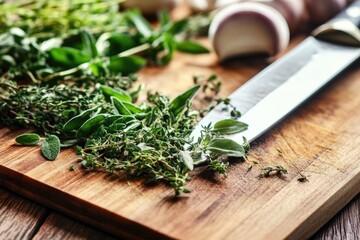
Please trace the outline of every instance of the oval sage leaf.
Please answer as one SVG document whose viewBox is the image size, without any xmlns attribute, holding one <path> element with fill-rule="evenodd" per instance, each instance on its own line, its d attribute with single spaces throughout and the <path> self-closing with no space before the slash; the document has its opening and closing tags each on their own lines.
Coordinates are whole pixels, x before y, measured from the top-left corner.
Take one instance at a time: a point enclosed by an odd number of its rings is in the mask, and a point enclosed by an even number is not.
<svg viewBox="0 0 360 240">
<path fill-rule="evenodd" d="M 56 158 L 60 152 L 60 145 L 61 147 L 60 141 L 58 137 L 54 135 L 47 135 L 41 146 L 41 151 L 44 157 L 47 159 L 52 161 L 56 159 Z"/>
<path fill-rule="evenodd" d="M 99 114 L 89 119 L 81 126 L 77 132 L 77 133 L 76 137 L 79 139 L 83 138 L 87 136 L 97 128 L 100 124 L 104 122 L 107 117 L 107 115 L 103 114 Z"/>
<path fill-rule="evenodd" d="M 116 74 L 128 75 L 137 72 L 146 65 L 146 60 L 140 57 L 136 56 L 126 56 L 122 57 L 118 56 L 115 56 L 111 57 L 108 65 L 108 69 L 109 69 L 111 73 Z"/>
<path fill-rule="evenodd" d="M 187 41 L 183 41 L 177 42 L 177 50 L 183 52 L 193 54 L 205 54 L 210 52 L 209 49 L 204 46 L 203 45 L 193 41 L 191 41 L 185 40 Z"/>
<path fill-rule="evenodd" d="M 235 120 L 231 119 L 227 119 L 217 122 L 214 126 L 213 131 L 223 135 L 226 135 L 238 133 L 244 131 L 248 128 L 248 124 Z"/>
<path fill-rule="evenodd" d="M 230 139 L 224 139 L 216 138 L 218 139 L 213 139 L 208 146 L 208 150 L 211 152 L 224 155 L 231 157 L 245 157 L 245 150 L 242 145 L 241 145 L 234 141 Z"/>
<path fill-rule="evenodd" d="M 200 88 L 201 86 L 199 85 L 197 85 L 176 97 L 170 104 L 170 109 L 174 114 L 176 116 L 182 112 L 185 108 L 187 103 L 191 100 Z"/>
<path fill-rule="evenodd" d="M 120 89 L 114 89 L 108 86 L 104 85 L 103 85 L 100 87 L 104 95 L 109 98 L 112 97 L 114 97 L 121 101 L 127 102 L 131 102 L 132 100 L 131 96 L 127 93 L 124 91 Z"/>
<path fill-rule="evenodd" d="M 16 137 L 15 141 L 19 144 L 22 145 L 30 146 L 35 145 L 41 140 L 41 137 L 39 135 L 32 133 L 26 133 L 28 134 L 23 134 Z"/>
<path fill-rule="evenodd" d="M 100 107 L 94 107 L 96 108 L 89 109 L 72 118 L 67 122 L 64 124 L 63 128 L 65 131 L 69 131 L 69 132 L 78 130 L 82 125 L 84 122 L 88 120 L 93 112 Z"/>
<path fill-rule="evenodd" d="M 80 50 L 68 47 L 61 47 L 57 48 L 52 48 L 49 52 L 49 59 L 50 63 L 56 66 L 67 68 L 75 67 L 83 63 L 87 62 L 91 60 L 91 56 L 88 55 L 80 51 Z"/>
<path fill-rule="evenodd" d="M 191 171 L 194 169 L 194 163 L 192 158 L 189 152 L 185 151 L 180 151 L 179 154 L 180 159 L 181 159 L 188 169 Z"/>
<path fill-rule="evenodd" d="M 124 102 L 123 102 L 117 98 L 113 96 L 111 98 L 111 102 L 113 106 L 117 112 L 118 114 L 123 115 L 132 115 L 132 113 L 124 104 Z"/>
</svg>

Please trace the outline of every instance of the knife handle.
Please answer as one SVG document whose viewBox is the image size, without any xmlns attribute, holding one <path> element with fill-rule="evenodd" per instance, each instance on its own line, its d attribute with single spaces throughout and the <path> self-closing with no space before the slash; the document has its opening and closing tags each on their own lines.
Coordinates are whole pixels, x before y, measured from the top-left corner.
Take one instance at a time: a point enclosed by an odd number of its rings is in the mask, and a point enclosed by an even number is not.
<svg viewBox="0 0 360 240">
<path fill-rule="evenodd" d="M 354 2 L 332 19 L 326 23 L 317 28 L 313 31 L 313 35 L 317 38 L 323 40 L 332 42 L 340 44 L 350 45 L 360 47 L 360 0 L 355 0 Z"/>
</svg>

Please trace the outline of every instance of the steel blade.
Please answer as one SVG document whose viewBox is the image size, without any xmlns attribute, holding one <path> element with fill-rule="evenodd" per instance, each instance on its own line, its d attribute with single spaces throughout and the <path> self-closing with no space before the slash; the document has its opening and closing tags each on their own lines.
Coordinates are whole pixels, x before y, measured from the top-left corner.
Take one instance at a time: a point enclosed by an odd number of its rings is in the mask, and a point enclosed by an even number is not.
<svg viewBox="0 0 360 240">
<path fill-rule="evenodd" d="M 233 105 L 246 112 L 239 120 L 249 124 L 248 130 L 239 134 L 229 136 L 232 140 L 242 142 L 242 137 L 246 137 L 251 142 L 277 123 L 339 74 L 360 57 L 360 48 L 338 45 L 320 41 L 312 37 L 308 37 L 305 41 L 282 58 L 271 65 L 241 87 L 229 96 Z M 200 133 L 202 126 L 206 126 L 210 123 L 214 124 L 218 121 L 229 118 L 229 114 L 223 111 L 224 106 L 220 105 L 205 116 L 196 127 L 192 135 L 196 140 Z M 247 100 L 253 98 L 256 93 L 257 103 Z M 265 89 L 261 84 L 266 84 Z"/>
</svg>

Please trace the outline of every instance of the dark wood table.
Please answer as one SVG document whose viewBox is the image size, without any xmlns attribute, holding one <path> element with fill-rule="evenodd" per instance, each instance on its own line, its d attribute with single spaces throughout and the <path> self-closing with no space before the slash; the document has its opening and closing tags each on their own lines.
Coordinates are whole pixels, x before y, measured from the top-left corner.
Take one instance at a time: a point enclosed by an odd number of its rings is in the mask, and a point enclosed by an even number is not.
<svg viewBox="0 0 360 240">
<path fill-rule="evenodd" d="M 83 239 L 116 239 L 116 238 L 104 232 L 69 218 L 63 215 L 31 201 L 17 195 L 16 194 L 0 187 L 0 239 L 8 240 L 17 239 Z M 345 207 L 314 235 L 312 238 L 317 240 L 324 239 L 360 239 L 360 193 Z"/>
</svg>

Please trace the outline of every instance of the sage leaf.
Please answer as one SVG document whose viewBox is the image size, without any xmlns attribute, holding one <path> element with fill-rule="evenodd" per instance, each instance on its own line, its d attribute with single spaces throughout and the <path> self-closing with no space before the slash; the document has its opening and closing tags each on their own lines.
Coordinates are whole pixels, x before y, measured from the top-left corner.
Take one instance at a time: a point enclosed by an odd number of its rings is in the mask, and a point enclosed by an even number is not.
<svg viewBox="0 0 360 240">
<path fill-rule="evenodd" d="M 226 135 L 238 133 L 244 131 L 248 128 L 248 124 L 235 120 L 231 119 L 227 119 L 217 122 L 214 126 L 213 131 L 223 135 Z"/>
<path fill-rule="evenodd" d="M 135 114 L 139 113 L 143 113 L 144 111 L 144 109 L 142 109 L 134 104 L 127 102 L 123 102 L 124 106 L 132 113 Z"/>
<path fill-rule="evenodd" d="M 121 89 L 115 89 L 105 85 L 102 85 L 100 88 L 105 96 L 109 98 L 114 97 L 119 100 L 125 102 L 131 102 L 132 100 L 131 96 L 128 93 Z"/>
<path fill-rule="evenodd" d="M 58 155 L 60 152 L 60 146 L 61 146 L 59 138 L 55 135 L 47 135 L 41 146 L 41 151 L 44 157 L 49 160 L 55 160 Z"/>
<path fill-rule="evenodd" d="M 241 145 L 230 139 L 223 139 L 217 138 L 212 140 L 208 146 L 208 150 L 213 153 L 224 155 L 231 157 L 245 157 L 245 150 L 242 145 Z"/>
<path fill-rule="evenodd" d="M 91 60 L 91 56 L 88 55 L 79 50 L 73 48 L 67 47 L 62 47 L 58 48 L 52 48 L 49 52 L 49 59 L 50 63 L 56 66 L 62 67 L 65 68 L 70 68 L 75 67 L 83 63 L 87 62 Z"/>
<path fill-rule="evenodd" d="M 28 134 L 23 134 L 16 137 L 15 140 L 18 144 L 29 146 L 36 145 L 41 139 L 42 138 L 38 135 L 33 133 L 26 133 Z"/>
<path fill-rule="evenodd" d="M 112 125 L 112 124 L 116 122 L 120 119 L 124 117 L 123 116 L 117 115 L 114 115 L 107 117 L 103 123 L 102 124 L 107 127 Z"/>
<path fill-rule="evenodd" d="M 93 58 L 97 57 L 98 56 L 98 52 L 96 46 L 96 42 L 95 38 L 92 34 L 85 30 L 81 30 L 80 35 L 81 33 L 81 41 L 82 39 L 83 46 L 82 48 L 85 53 Z"/>
<path fill-rule="evenodd" d="M 77 144 L 78 143 L 77 139 L 71 139 L 61 142 L 61 148 L 65 148 L 73 146 Z"/>
<path fill-rule="evenodd" d="M 197 85 L 178 96 L 171 102 L 169 106 L 172 113 L 176 116 L 182 112 L 184 110 L 188 103 L 188 101 L 191 101 L 194 96 L 200 88 L 201 86 L 199 85 Z"/>
<path fill-rule="evenodd" d="M 183 32 L 186 28 L 188 24 L 188 20 L 186 19 L 182 19 L 184 20 L 180 20 L 172 24 L 169 28 L 167 32 L 173 35 L 179 34 L 179 33 Z"/>
<path fill-rule="evenodd" d="M 100 107 L 96 107 L 96 108 L 89 109 L 72 118 L 64 124 L 63 128 L 64 130 L 69 132 L 73 131 L 77 131 L 84 123 L 87 119 L 88 120 L 95 111 L 95 110 L 99 108 Z"/>
<path fill-rule="evenodd" d="M 185 41 L 181 41 L 176 43 L 177 50 L 185 53 L 198 54 L 205 54 L 210 52 L 208 48 L 207 48 L 201 44 L 193 41 L 189 41 L 187 40 Z"/>
<path fill-rule="evenodd" d="M 110 71 L 115 74 L 129 75 L 130 74 L 138 72 L 138 71 L 146 65 L 146 60 L 143 58 L 136 56 L 130 56 L 122 57 L 118 56 L 114 56 L 110 58 L 110 61 L 108 66 L 107 66 Z"/>
<path fill-rule="evenodd" d="M 124 33 L 103 33 L 99 38 L 96 44 L 96 46 L 99 52 L 102 56 L 113 56 L 129 49 L 133 48 L 137 45 L 135 40 L 131 35 Z"/>
<path fill-rule="evenodd" d="M 107 115 L 103 114 L 99 114 L 87 120 L 79 129 L 76 136 L 79 139 L 84 138 L 92 133 L 100 124 L 104 122 L 107 117 Z"/>
<path fill-rule="evenodd" d="M 180 151 L 179 154 L 180 159 L 181 159 L 188 169 L 191 171 L 194 169 L 194 163 L 192 158 L 189 152 L 185 151 Z"/>
<path fill-rule="evenodd" d="M 140 126 L 141 124 L 141 122 L 139 121 L 135 121 L 130 124 L 122 131 L 127 132 L 128 132 L 128 131 L 136 128 Z"/>
<path fill-rule="evenodd" d="M 111 98 L 111 102 L 114 107 L 118 113 L 118 114 L 125 115 L 132 115 L 132 113 L 124 104 L 124 102 L 120 101 L 120 100 L 113 96 Z"/>
<path fill-rule="evenodd" d="M 166 65 L 170 62 L 176 49 L 176 43 L 172 35 L 168 34 L 169 33 L 164 33 L 164 34 L 154 41 L 154 47 L 158 49 L 160 49 L 159 50 L 156 55 L 156 64 L 161 66 Z"/>
</svg>

